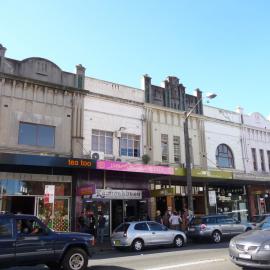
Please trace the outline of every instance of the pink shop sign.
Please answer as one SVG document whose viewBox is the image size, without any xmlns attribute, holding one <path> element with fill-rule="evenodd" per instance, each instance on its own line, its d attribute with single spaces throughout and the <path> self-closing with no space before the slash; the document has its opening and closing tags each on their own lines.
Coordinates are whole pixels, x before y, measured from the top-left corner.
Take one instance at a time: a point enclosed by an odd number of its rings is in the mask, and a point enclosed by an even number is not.
<svg viewBox="0 0 270 270">
<path fill-rule="evenodd" d="M 105 170 L 122 171 L 130 172 L 149 173 L 156 174 L 173 175 L 174 173 L 174 169 L 173 167 L 159 166 L 150 165 L 138 164 L 132 164 L 124 162 L 119 162 L 104 160 L 98 160 L 96 164 L 96 168 L 99 169 Z"/>
</svg>

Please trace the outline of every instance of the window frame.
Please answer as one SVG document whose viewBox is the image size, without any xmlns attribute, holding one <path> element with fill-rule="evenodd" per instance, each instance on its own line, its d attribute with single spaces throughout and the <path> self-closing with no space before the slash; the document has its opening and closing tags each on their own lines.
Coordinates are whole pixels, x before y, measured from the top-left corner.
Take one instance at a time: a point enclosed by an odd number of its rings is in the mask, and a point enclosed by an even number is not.
<svg viewBox="0 0 270 270">
<path fill-rule="evenodd" d="M 230 147 L 226 144 L 222 144 L 224 143 L 220 144 L 219 144 L 216 149 L 216 161 L 217 167 L 224 168 L 235 168 L 235 165 L 233 153 Z"/>
<path fill-rule="evenodd" d="M 2 240 L 13 239 L 14 235 L 14 222 L 12 218 L 8 217 L 4 217 L 0 219 L 0 223 L 2 226 L 1 221 L 5 220 L 9 222 L 6 223 L 6 225 L 10 225 L 10 227 L 8 231 L 11 234 L 3 235 L 0 234 L 0 240 Z"/>
<path fill-rule="evenodd" d="M 258 166 L 257 157 L 256 148 L 251 148 L 251 152 L 252 156 L 253 167 L 254 171 L 258 171 Z"/>
<path fill-rule="evenodd" d="M 261 165 L 261 169 L 264 173 L 266 171 L 265 162 L 264 154 L 264 150 L 263 149 L 259 149 L 260 157 Z"/>
<path fill-rule="evenodd" d="M 96 129 L 92 129 L 91 140 L 91 150 L 94 151 L 100 152 L 104 152 L 105 155 L 113 155 L 113 133 L 112 131 L 108 131 Z M 94 143 L 93 145 L 94 140 L 93 137 L 97 137 L 97 147 L 94 147 Z M 108 141 L 109 139 L 111 139 L 111 149 Z M 102 140 L 104 140 L 104 144 L 102 149 L 102 147 Z M 98 134 L 94 134 L 95 131 Z"/>
<path fill-rule="evenodd" d="M 22 122 L 19 122 L 18 141 L 18 144 L 21 145 L 26 145 L 31 146 L 38 147 L 55 148 L 55 139 L 56 127 L 54 126 L 47 125 L 34 123 L 26 122 L 20 121 Z M 43 128 L 48 128 L 52 130 L 53 137 L 51 138 L 53 143 L 51 145 L 47 145 L 41 144 L 39 143 L 41 138 L 43 138 L 39 135 L 41 134 L 40 129 Z M 34 141 L 35 139 L 34 143 L 30 143 L 24 142 L 25 138 L 23 136 L 23 127 L 27 127 L 28 125 L 28 129 L 30 126 L 34 127 Z"/>
<path fill-rule="evenodd" d="M 161 134 L 161 158 L 162 162 L 169 162 L 169 138 L 168 134 Z"/>
<path fill-rule="evenodd" d="M 119 138 L 120 142 L 120 154 L 121 156 L 139 158 L 141 155 L 141 137 L 140 135 L 125 133 L 121 133 L 121 137 Z"/>
<path fill-rule="evenodd" d="M 270 172 L 270 150 L 267 150 L 268 164 L 268 169 Z"/>
<path fill-rule="evenodd" d="M 181 143 L 180 136 L 173 136 L 173 140 L 174 154 L 174 162 L 179 164 L 181 161 Z"/>
</svg>

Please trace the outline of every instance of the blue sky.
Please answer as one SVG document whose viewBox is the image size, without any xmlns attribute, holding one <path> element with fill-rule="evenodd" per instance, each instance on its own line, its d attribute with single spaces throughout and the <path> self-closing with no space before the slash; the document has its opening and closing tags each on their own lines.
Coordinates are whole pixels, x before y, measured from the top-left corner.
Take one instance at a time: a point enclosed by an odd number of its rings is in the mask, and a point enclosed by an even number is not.
<svg viewBox="0 0 270 270">
<path fill-rule="evenodd" d="M 219 96 L 209 104 L 234 111 L 237 105 L 243 106 L 245 113 L 260 112 L 266 117 L 270 115 L 269 101 L 270 75 L 270 1 L 266 0 L 148 0 L 78 0 L 74 1 L 36 0 L 14 1 L 1 1 L 0 34 L 0 42 L 8 49 L 6 55 L 11 58 L 22 59 L 33 56 L 48 58 L 66 71 L 74 71 L 75 65 L 81 63 L 87 68 L 86 72 L 88 76 L 124 84 L 140 88 L 140 81 L 141 75 L 147 73 L 152 77 L 152 82 L 158 85 L 169 75 L 177 76 L 186 87 L 188 93 L 193 93 L 194 88 L 199 88 L 205 92 L 215 92 Z"/>
</svg>

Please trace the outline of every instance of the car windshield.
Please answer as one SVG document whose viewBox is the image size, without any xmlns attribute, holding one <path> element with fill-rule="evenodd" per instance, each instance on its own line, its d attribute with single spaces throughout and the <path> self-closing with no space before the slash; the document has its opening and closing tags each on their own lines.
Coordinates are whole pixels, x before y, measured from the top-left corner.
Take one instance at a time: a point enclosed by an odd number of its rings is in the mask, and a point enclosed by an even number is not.
<svg viewBox="0 0 270 270">
<path fill-rule="evenodd" d="M 270 219 L 268 218 L 266 219 L 257 226 L 256 229 L 261 230 L 270 230 Z"/>
<path fill-rule="evenodd" d="M 124 223 L 120 225 L 115 229 L 115 232 L 126 232 L 128 229 L 130 225 L 129 223 Z"/>
</svg>

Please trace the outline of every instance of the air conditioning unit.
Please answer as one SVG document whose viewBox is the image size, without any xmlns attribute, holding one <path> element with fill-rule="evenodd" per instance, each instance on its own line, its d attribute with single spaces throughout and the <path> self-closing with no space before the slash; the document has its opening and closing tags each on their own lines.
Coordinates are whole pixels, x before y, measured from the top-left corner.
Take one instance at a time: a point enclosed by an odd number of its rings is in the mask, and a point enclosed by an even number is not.
<svg viewBox="0 0 270 270">
<path fill-rule="evenodd" d="M 105 156 L 104 152 L 95 151 L 91 151 L 91 159 L 98 160 L 104 160 L 104 156 Z"/>
</svg>

